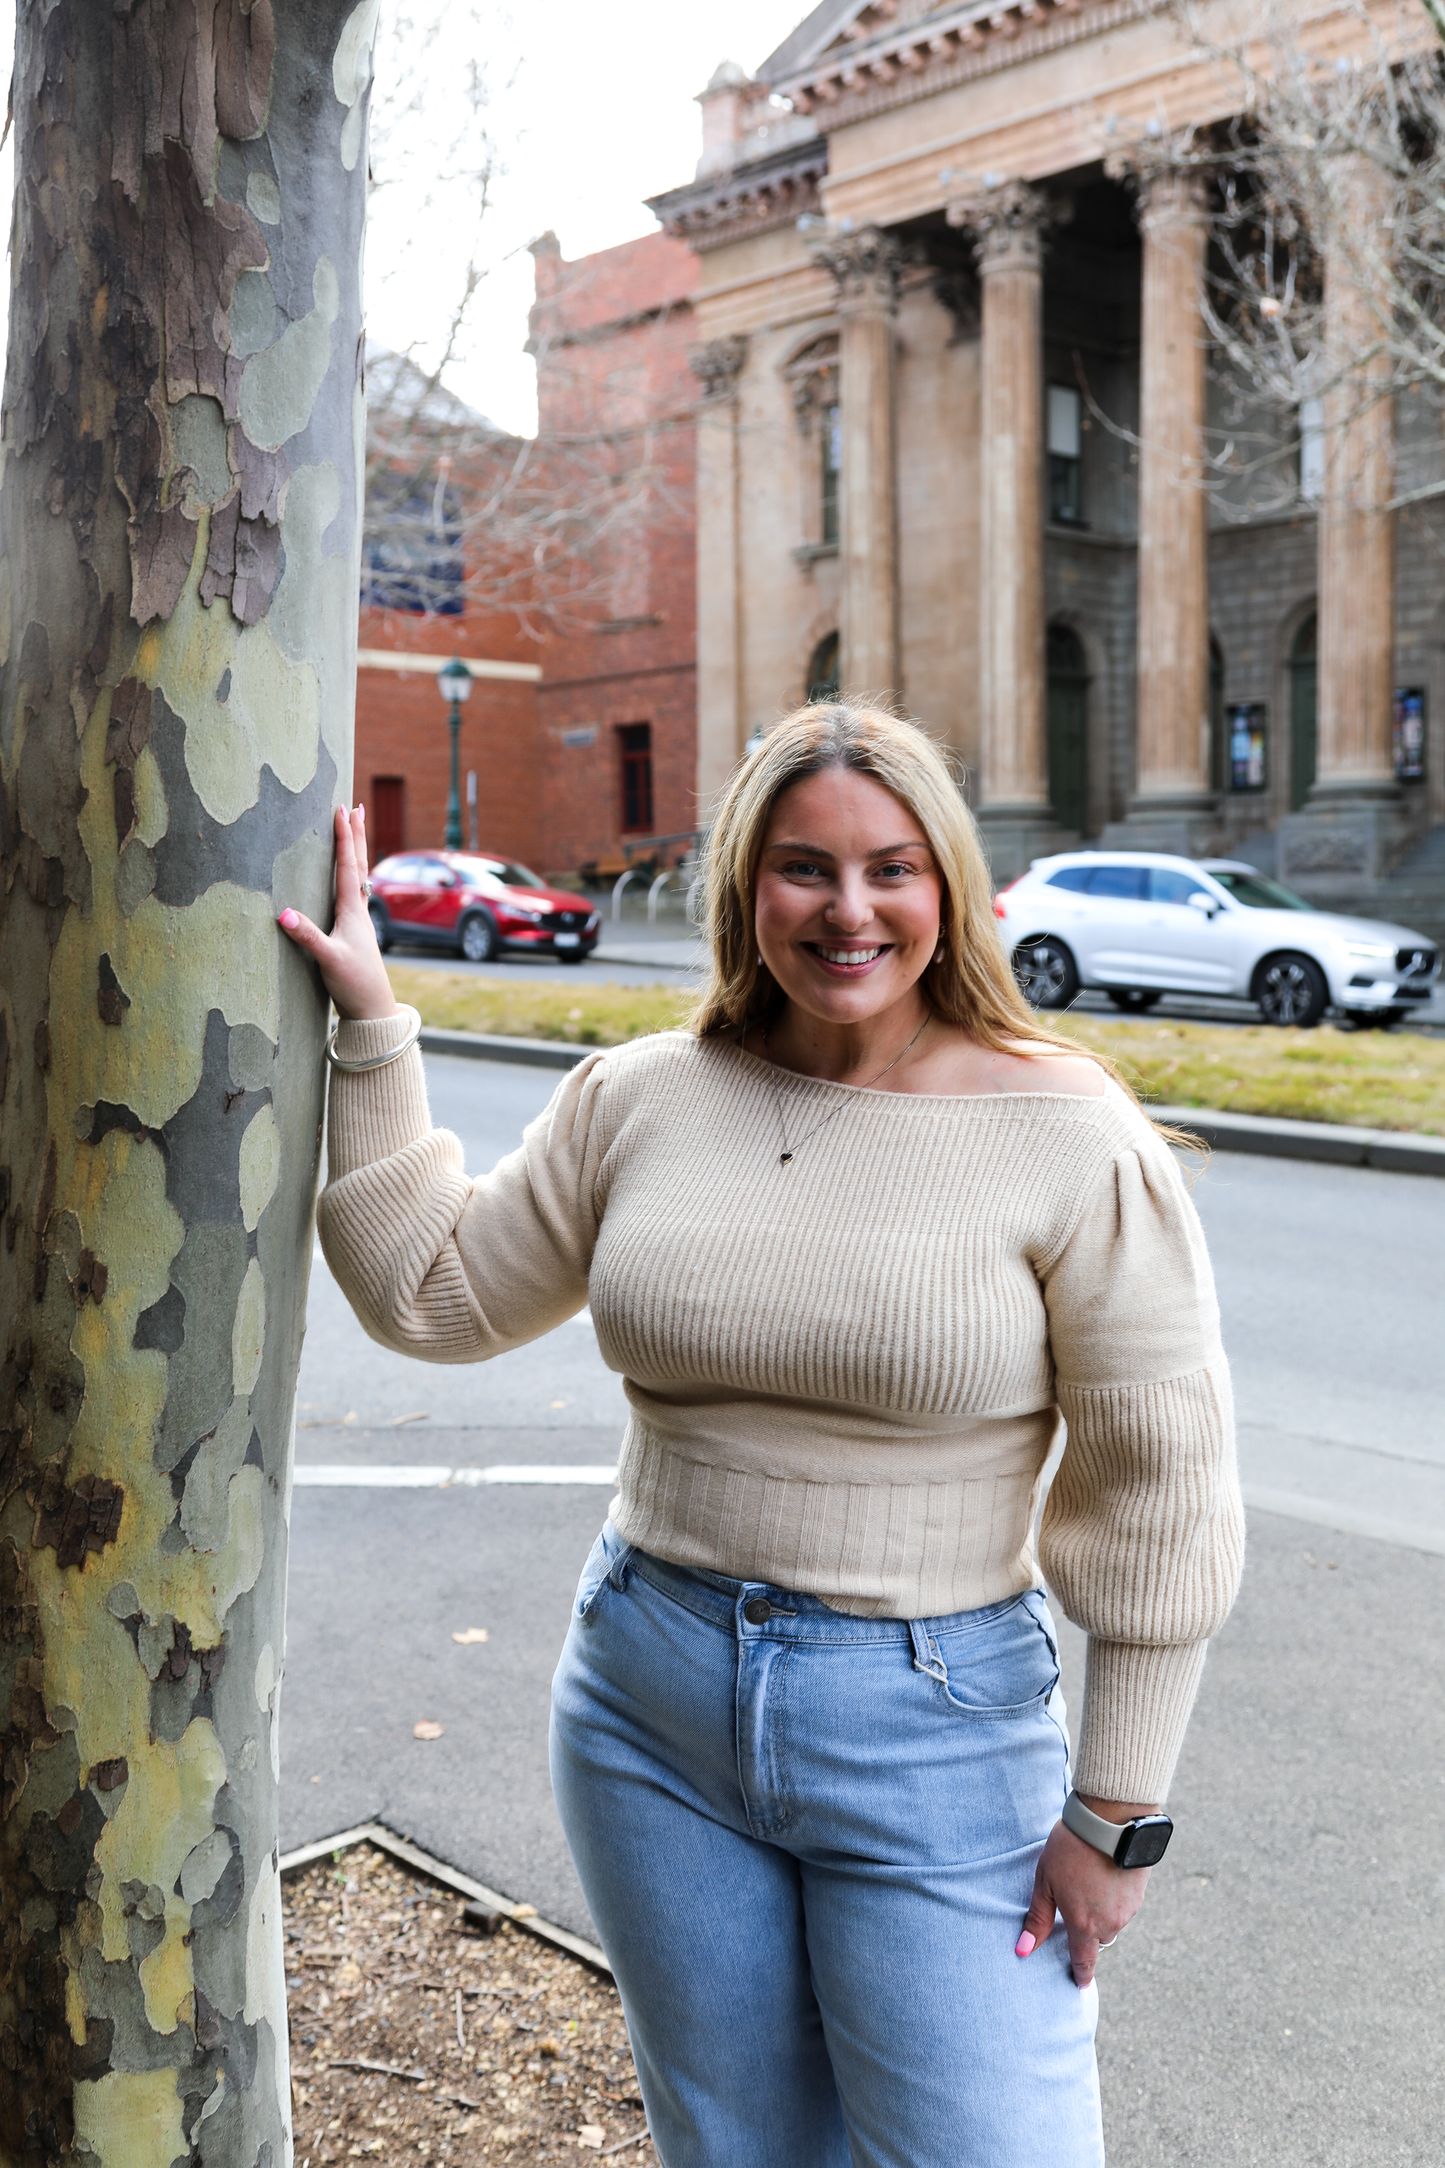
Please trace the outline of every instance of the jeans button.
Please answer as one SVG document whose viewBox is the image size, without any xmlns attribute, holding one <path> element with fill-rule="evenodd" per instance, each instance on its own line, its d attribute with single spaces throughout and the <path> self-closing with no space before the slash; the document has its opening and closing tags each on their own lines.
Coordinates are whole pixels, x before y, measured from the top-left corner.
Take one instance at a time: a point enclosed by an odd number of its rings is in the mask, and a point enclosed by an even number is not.
<svg viewBox="0 0 1445 2168">
<path fill-rule="evenodd" d="M 767 1622 L 771 1615 L 771 1606 L 767 1599 L 760 1597 L 754 1597 L 747 1600 L 743 1607 L 743 1616 L 749 1624 L 759 1626 Z"/>
</svg>

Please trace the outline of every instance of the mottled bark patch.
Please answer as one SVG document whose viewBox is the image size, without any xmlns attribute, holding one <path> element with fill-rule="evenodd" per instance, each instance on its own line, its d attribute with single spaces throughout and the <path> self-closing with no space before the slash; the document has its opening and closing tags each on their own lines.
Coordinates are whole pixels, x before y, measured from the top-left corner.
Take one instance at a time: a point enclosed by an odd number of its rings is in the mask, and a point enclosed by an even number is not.
<svg viewBox="0 0 1445 2168">
<path fill-rule="evenodd" d="M 67 1487 L 57 1472 L 48 1468 L 41 1486 L 34 1538 L 35 1549 L 55 1549 L 59 1567 L 82 1566 L 87 1556 L 99 1553 L 118 1538 L 125 1501 L 122 1487 L 96 1475 L 79 1475 L 73 1487 Z"/>
</svg>

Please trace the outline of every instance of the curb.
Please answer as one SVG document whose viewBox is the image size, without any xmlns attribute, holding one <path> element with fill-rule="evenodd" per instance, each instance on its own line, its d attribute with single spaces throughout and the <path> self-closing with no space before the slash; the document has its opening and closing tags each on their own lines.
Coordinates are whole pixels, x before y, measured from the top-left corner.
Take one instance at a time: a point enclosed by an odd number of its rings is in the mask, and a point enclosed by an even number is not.
<svg viewBox="0 0 1445 2168">
<path fill-rule="evenodd" d="M 610 1977 L 612 1971 L 603 1951 L 596 1944 L 538 1916 L 532 1907 L 518 1905 L 391 1831 L 384 1825 L 372 1821 L 300 1847 L 279 1857 L 276 1871 L 283 1876 L 319 1858 L 367 1842 L 509 1920 L 517 1926 L 564 1949 Z"/>
<path fill-rule="evenodd" d="M 420 1034 L 419 1044 L 422 1052 L 529 1065 L 565 1071 L 575 1066 L 597 1049 L 568 1042 L 542 1041 L 517 1037 L 424 1027 Z"/>
<path fill-rule="evenodd" d="M 1213 1149 L 1344 1165 L 1367 1166 L 1382 1170 L 1445 1177 L 1445 1140 L 1414 1133 L 1401 1133 L 1189 1107 L 1150 1105 L 1145 1110 L 1153 1120 L 1190 1131 Z"/>
<path fill-rule="evenodd" d="M 1173 1105 L 1150 1105 L 1145 1110 L 1153 1120 L 1190 1131 L 1213 1149 L 1332 1164 L 1349 1165 L 1445 1178 L 1445 1138 Z M 422 1052 L 538 1066 L 566 1072 L 598 1049 L 589 1046 L 424 1027 L 419 1041 Z"/>
</svg>

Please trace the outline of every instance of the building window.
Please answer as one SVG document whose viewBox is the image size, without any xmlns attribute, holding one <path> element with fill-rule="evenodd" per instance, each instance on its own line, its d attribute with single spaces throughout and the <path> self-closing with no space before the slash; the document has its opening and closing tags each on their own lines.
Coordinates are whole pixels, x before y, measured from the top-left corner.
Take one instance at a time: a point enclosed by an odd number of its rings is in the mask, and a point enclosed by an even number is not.
<svg viewBox="0 0 1445 2168">
<path fill-rule="evenodd" d="M 1067 386 L 1051 385 L 1047 386 L 1047 449 L 1048 519 L 1052 524 L 1082 524 L 1082 404 L 1080 392 Z"/>
<path fill-rule="evenodd" d="M 645 722 L 620 727 L 618 734 L 620 747 L 622 798 L 622 833 L 649 834 L 654 827 L 653 804 L 651 725 Z"/>
<path fill-rule="evenodd" d="M 372 776 L 366 820 L 368 850 L 372 866 L 401 851 L 404 843 L 405 778 L 398 776 Z"/>
<path fill-rule="evenodd" d="M 809 703 L 834 701 L 838 697 L 840 686 L 840 644 L 838 632 L 831 632 L 817 644 L 809 663 L 806 699 Z"/>
<path fill-rule="evenodd" d="M 1308 502 L 1318 502 L 1323 493 L 1325 457 L 1323 402 L 1317 398 L 1308 398 L 1300 403 L 1298 412 L 1299 424 L 1299 495 Z"/>
<path fill-rule="evenodd" d="M 454 491 L 440 489 L 405 492 L 384 482 L 368 484 L 361 585 L 361 606 L 424 615 L 453 616 L 464 614 L 464 561 L 460 503 Z"/>
<path fill-rule="evenodd" d="M 841 407 L 837 394 L 837 379 L 834 373 L 829 379 L 829 392 L 821 411 L 821 540 L 825 546 L 837 546 L 840 538 L 840 480 L 842 468 L 842 430 Z"/>
</svg>

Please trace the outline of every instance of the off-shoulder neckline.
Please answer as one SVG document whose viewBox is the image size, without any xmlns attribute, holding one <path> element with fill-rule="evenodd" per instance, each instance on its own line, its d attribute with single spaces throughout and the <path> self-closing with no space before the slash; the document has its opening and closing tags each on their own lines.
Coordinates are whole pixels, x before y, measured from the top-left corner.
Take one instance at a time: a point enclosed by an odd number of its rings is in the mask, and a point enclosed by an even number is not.
<svg viewBox="0 0 1445 2168">
<path fill-rule="evenodd" d="M 1094 1094 L 1044 1090 L 1038 1091 L 1018 1090 L 981 1093 L 910 1093 L 881 1091 L 869 1086 L 856 1086 L 787 1070 L 737 1043 L 720 1040 L 696 1042 L 701 1045 L 725 1046 L 745 1064 L 797 1084 L 847 1094 L 859 1099 L 925 1106 L 965 1107 L 1012 1102 L 1046 1101 L 1053 1105 L 1092 1107 L 1123 1101 L 1126 1106 L 1133 1104 L 1114 1079 L 1106 1074 L 1102 1093 Z"/>
</svg>

